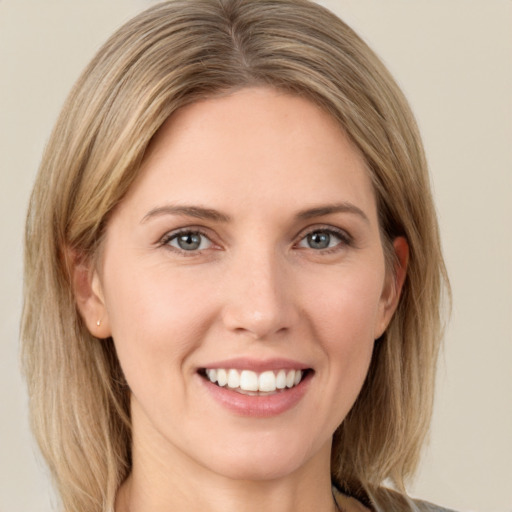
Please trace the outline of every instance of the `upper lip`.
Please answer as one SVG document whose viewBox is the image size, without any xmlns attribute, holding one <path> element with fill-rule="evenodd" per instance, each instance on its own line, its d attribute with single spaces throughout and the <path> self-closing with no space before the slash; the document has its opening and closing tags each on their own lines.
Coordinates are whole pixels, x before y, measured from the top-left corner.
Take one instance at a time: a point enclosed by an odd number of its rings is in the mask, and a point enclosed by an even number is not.
<svg viewBox="0 0 512 512">
<path fill-rule="evenodd" d="M 203 369 L 216 369 L 221 368 L 226 369 L 249 370 L 256 372 L 262 372 L 268 370 L 305 370 L 310 368 L 309 366 L 301 362 L 295 360 L 284 358 L 258 359 L 243 357 L 238 357 L 229 359 L 213 362 L 201 367 Z"/>
</svg>

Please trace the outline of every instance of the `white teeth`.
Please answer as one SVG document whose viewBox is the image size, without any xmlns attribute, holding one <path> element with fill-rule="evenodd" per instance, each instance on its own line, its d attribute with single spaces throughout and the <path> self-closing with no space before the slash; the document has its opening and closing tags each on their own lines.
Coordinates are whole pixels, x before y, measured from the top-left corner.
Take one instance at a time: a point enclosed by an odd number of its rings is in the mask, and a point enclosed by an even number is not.
<svg viewBox="0 0 512 512">
<path fill-rule="evenodd" d="M 210 381 L 214 383 L 217 381 L 217 370 L 213 369 L 209 369 L 205 371 Z"/>
<path fill-rule="evenodd" d="M 227 386 L 230 388 L 238 388 L 240 384 L 240 375 L 238 371 L 231 368 L 228 372 L 228 377 Z"/>
<path fill-rule="evenodd" d="M 205 372 L 207 377 L 212 383 L 216 383 L 222 387 L 226 386 L 232 389 L 239 389 L 243 391 L 254 392 L 273 392 L 287 388 L 292 388 L 300 383 L 303 375 L 301 370 L 288 370 L 281 369 L 276 372 L 269 370 L 259 374 L 253 371 L 247 370 L 239 371 L 235 369 L 227 369 L 220 368 L 216 369 L 207 369 Z"/>
<path fill-rule="evenodd" d="M 217 381 L 218 385 L 222 387 L 226 385 L 228 381 L 226 369 L 218 369 L 217 372 Z"/>
<path fill-rule="evenodd" d="M 258 391 L 258 376 L 255 372 L 247 370 L 242 370 L 240 377 L 240 383 L 239 388 L 245 391 Z"/>
<path fill-rule="evenodd" d="M 261 373 L 258 380 L 259 384 L 259 391 L 271 392 L 276 390 L 276 377 L 273 371 L 266 371 Z"/>
<path fill-rule="evenodd" d="M 286 386 L 286 374 L 285 370 L 281 370 L 277 373 L 276 380 L 276 388 L 279 389 L 284 389 Z"/>
</svg>

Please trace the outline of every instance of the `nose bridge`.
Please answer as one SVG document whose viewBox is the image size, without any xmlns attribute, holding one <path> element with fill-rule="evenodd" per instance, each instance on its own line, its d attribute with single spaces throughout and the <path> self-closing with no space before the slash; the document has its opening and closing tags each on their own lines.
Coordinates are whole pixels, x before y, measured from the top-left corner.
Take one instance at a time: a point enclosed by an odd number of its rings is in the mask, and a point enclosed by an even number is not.
<svg viewBox="0 0 512 512">
<path fill-rule="evenodd" d="M 292 280 L 284 260 L 272 246 L 260 247 L 256 250 L 241 250 L 232 263 L 229 279 L 223 317 L 224 323 L 227 328 L 233 331 L 248 333 L 257 338 L 264 338 L 276 333 L 290 328 L 295 319 L 295 308 L 291 296 Z"/>
</svg>

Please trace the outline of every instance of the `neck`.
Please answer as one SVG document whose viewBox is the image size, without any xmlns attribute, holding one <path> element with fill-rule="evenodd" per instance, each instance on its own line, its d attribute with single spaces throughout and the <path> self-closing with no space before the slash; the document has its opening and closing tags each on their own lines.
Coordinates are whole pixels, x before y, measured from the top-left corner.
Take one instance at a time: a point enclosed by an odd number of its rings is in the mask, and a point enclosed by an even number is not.
<svg viewBox="0 0 512 512">
<path fill-rule="evenodd" d="M 214 472 L 197 464 L 178 452 L 169 458 L 145 449 L 138 450 L 135 443 L 134 448 L 132 473 L 120 489 L 116 503 L 116 512 L 141 512 L 149 510 L 153 512 L 188 512 L 192 510 L 212 512 L 253 512 L 264 510 L 270 510 L 274 512 L 304 512 L 314 510 L 320 512 L 335 512 L 337 508 L 332 496 L 329 465 L 330 455 L 330 444 L 326 446 L 312 459 L 290 474 L 264 479 L 237 479 Z"/>
</svg>

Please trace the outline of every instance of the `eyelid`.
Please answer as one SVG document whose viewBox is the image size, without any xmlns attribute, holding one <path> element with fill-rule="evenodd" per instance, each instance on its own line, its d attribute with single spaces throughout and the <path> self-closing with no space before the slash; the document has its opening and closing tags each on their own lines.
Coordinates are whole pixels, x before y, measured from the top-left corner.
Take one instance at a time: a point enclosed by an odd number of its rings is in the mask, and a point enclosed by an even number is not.
<svg viewBox="0 0 512 512">
<path fill-rule="evenodd" d="M 191 251 L 185 251 L 170 245 L 169 242 L 182 234 L 191 233 L 198 234 L 208 239 L 213 246 L 207 249 L 217 249 L 220 248 L 220 244 L 216 243 L 209 230 L 196 225 L 182 227 L 168 231 L 156 241 L 158 246 L 167 248 L 174 252 L 188 256 L 192 256 L 200 254 L 206 249 Z M 295 237 L 296 241 L 294 245 L 295 247 L 310 234 L 319 231 L 329 233 L 340 239 L 340 243 L 335 247 L 314 251 L 320 253 L 324 252 L 335 251 L 340 245 L 346 247 L 354 246 L 354 239 L 352 235 L 344 229 L 332 225 L 320 224 L 309 226 L 304 229 Z"/>
<path fill-rule="evenodd" d="M 344 229 L 336 227 L 331 225 L 320 224 L 307 227 L 298 234 L 297 239 L 296 245 L 306 238 L 309 235 L 315 232 L 319 231 L 329 233 L 334 235 L 340 239 L 342 244 L 346 246 L 354 246 L 354 239 L 352 235 Z M 324 249 L 323 252 L 328 251 L 336 248 L 331 248 L 329 249 Z M 322 252 L 322 250 L 318 250 L 315 252 Z"/>
<path fill-rule="evenodd" d="M 181 227 L 167 232 L 162 236 L 159 239 L 157 243 L 158 247 L 163 247 L 173 252 L 187 256 L 192 256 L 200 254 L 205 250 L 218 247 L 218 245 L 213 240 L 211 235 L 204 228 L 197 226 L 187 226 L 185 227 Z M 189 233 L 198 234 L 208 239 L 212 246 L 206 249 L 201 249 L 193 251 L 186 251 L 170 245 L 169 242 L 174 239 L 183 234 L 187 234 Z"/>
</svg>

